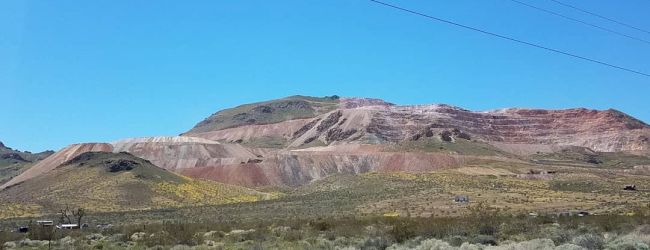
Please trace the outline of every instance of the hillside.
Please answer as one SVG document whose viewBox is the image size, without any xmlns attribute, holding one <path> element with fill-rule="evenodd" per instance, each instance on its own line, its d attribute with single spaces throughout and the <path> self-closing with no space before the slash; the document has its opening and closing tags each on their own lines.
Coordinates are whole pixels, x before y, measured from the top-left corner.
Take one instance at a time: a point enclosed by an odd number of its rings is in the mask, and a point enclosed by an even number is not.
<svg viewBox="0 0 650 250">
<path fill-rule="evenodd" d="M 338 107 L 338 96 L 317 98 L 319 97 L 295 96 L 283 98 L 282 99 L 243 105 L 228 109 L 223 110 L 215 113 L 199 123 L 188 132 L 196 133 L 223 129 L 245 125 L 251 125 L 268 124 L 297 119 L 312 118 L 332 110 Z"/>
<path fill-rule="evenodd" d="M 70 160 L 79 155 L 86 152 L 94 152 L 99 151 L 108 152 L 112 151 L 112 145 L 104 143 L 82 143 L 71 145 L 55 153 L 40 161 L 24 171 L 19 175 L 0 185 L 0 190 L 19 183 L 34 177 L 47 173 L 67 161 Z"/>
<path fill-rule="evenodd" d="M 46 151 L 38 153 L 32 153 L 28 151 L 24 151 L 16 150 L 6 146 L 0 141 L 0 184 L 2 184 L 20 173 L 35 163 L 50 156 L 55 151 Z"/>
<path fill-rule="evenodd" d="M 271 196 L 267 194 L 243 188 L 212 182 L 195 180 L 172 173 L 157 167 L 150 162 L 127 153 L 93 152 L 87 152 L 78 155 L 53 170 L 10 187 L 0 192 L 0 200 L 4 205 L 0 217 L 15 216 L 22 216 L 54 212 L 66 206 L 84 208 L 92 212 L 121 211 L 190 206 L 209 205 L 265 199 Z"/>
<path fill-rule="evenodd" d="M 240 124 L 236 127 L 212 119 L 212 126 L 189 130 L 185 135 L 204 138 L 212 140 L 245 143 L 263 140 L 284 141 L 285 146 L 291 148 L 349 143 L 364 144 L 390 144 L 435 137 L 448 141 L 452 140 L 451 134 L 459 135 L 469 140 L 486 142 L 506 151 L 529 152 L 543 151 L 550 152 L 552 146 L 578 146 L 601 152 L 638 151 L 650 149 L 650 126 L 628 115 L 616 110 L 590 110 L 581 108 L 560 110 L 520 109 L 507 109 L 477 112 L 443 104 L 408 106 L 398 106 L 375 99 L 359 98 L 341 98 L 337 109 L 308 119 L 290 120 L 261 124 Z"/>
</svg>

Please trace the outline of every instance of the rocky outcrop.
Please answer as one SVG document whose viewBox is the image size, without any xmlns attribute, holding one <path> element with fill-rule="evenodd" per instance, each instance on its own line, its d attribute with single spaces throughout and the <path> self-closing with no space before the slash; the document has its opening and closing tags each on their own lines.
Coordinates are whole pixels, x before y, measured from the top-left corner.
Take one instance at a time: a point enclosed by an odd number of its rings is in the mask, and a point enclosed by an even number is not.
<svg viewBox="0 0 650 250">
<path fill-rule="evenodd" d="M 338 128 L 333 128 L 328 131 L 325 138 L 327 142 L 341 141 L 346 139 L 353 135 L 353 134 L 357 133 L 357 129 L 352 129 L 344 131 L 342 129 Z"/>
<path fill-rule="evenodd" d="M 317 132 L 322 132 L 328 129 L 334 125 L 338 123 L 342 115 L 342 111 L 338 111 L 331 113 L 323 120 L 319 124 L 316 129 Z"/>
<path fill-rule="evenodd" d="M 296 138 L 301 136 L 304 134 L 316 125 L 320 120 L 321 119 L 315 119 L 306 124 L 297 131 L 293 133 L 293 138 Z"/>
<path fill-rule="evenodd" d="M 341 104 L 342 108 L 349 109 L 365 107 L 374 106 L 378 106 L 385 107 L 394 106 L 394 104 L 385 101 L 380 99 L 368 98 L 341 98 Z"/>
</svg>

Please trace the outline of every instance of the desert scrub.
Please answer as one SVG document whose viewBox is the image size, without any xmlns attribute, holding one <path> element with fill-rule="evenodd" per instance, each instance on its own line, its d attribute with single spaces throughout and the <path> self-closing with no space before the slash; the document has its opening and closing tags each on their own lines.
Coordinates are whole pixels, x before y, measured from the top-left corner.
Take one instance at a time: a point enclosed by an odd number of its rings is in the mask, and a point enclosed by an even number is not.
<svg viewBox="0 0 650 250">
<path fill-rule="evenodd" d="M 0 249 L 4 249 L 3 248 L 4 243 L 9 242 L 16 241 L 21 239 L 25 236 L 23 235 L 18 233 L 12 232 L 0 231 Z"/>
<path fill-rule="evenodd" d="M 40 215 L 42 207 L 38 205 L 34 204 L 24 204 L 11 203 L 7 204 L 3 204 L 0 210 L 0 219 L 6 218 L 23 217 L 31 217 Z"/>
<path fill-rule="evenodd" d="M 560 221 L 547 218 L 532 218 L 524 216 L 503 216 L 496 214 L 493 218 L 469 217 L 448 218 L 358 217 L 323 218 L 311 220 L 262 220 L 251 222 L 202 222 L 187 220 L 179 220 L 145 224 L 120 226 L 99 234 L 91 230 L 73 230 L 64 235 L 58 235 L 52 245 L 64 250 L 68 246 L 78 249 L 85 249 L 99 247 L 110 249 L 161 247 L 167 249 L 176 245 L 196 249 L 216 248 L 232 249 L 432 249 L 644 249 L 650 242 L 650 226 L 644 226 L 648 221 L 641 218 L 620 217 L 629 219 L 616 220 L 612 217 L 595 218 L 599 216 L 564 218 Z M 0 238 L 18 245 L 25 238 L 40 238 L 36 235 L 0 234 Z M 613 231 L 606 231 L 598 224 L 608 219 L 618 224 Z M 23 244 L 43 244 L 41 241 L 31 239 Z M 558 235 L 567 234 L 569 239 L 553 239 Z"/>
<path fill-rule="evenodd" d="M 259 192 L 240 187 L 233 186 L 214 182 L 199 180 L 189 180 L 183 183 L 167 182 L 156 183 L 152 189 L 168 199 L 163 200 L 159 200 L 161 207 L 168 206 L 176 207 L 194 203 L 214 205 L 227 203 L 246 202 L 251 202 L 273 197 L 273 195 Z M 173 194 L 173 198 L 168 196 Z"/>
</svg>

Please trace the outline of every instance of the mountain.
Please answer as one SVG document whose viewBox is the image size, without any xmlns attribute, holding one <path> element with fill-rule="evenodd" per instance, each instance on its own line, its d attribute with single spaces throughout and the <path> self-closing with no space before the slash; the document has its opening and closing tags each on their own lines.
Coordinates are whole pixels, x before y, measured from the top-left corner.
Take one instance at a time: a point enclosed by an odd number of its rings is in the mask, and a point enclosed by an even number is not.
<svg viewBox="0 0 650 250">
<path fill-rule="evenodd" d="M 293 96 L 280 99 L 244 105 L 216 112 L 180 136 L 165 137 L 132 138 L 109 143 L 80 144 L 72 145 L 49 157 L 0 187 L 5 188 L 50 172 L 63 163 L 82 153 L 96 151 L 119 153 L 126 152 L 149 161 L 157 166 L 186 176 L 246 187 L 289 186 L 302 186 L 338 173 L 357 174 L 371 172 L 400 172 L 421 173 L 497 162 L 502 165 L 526 165 L 530 166 L 559 164 L 568 166 L 629 168 L 650 164 L 650 126 L 617 110 L 564 109 L 559 110 L 523 109 L 517 108 L 477 112 L 443 104 L 400 106 L 379 99 Z"/>
<path fill-rule="evenodd" d="M 10 187 L 0 192 L 0 199 L 8 209 L 0 213 L 20 212 L 10 208 L 20 207 L 22 215 L 33 213 L 54 212 L 67 206 L 84 208 L 89 211 L 98 212 L 150 209 L 161 208 L 219 204 L 246 201 L 253 201 L 266 198 L 268 194 L 244 188 L 227 185 L 214 182 L 194 180 L 170 172 L 156 166 L 150 162 L 127 153 L 116 153 L 96 151 L 78 154 L 56 168 Z M 89 145 L 75 148 L 83 148 L 90 149 Z"/>
<path fill-rule="evenodd" d="M 522 109 L 517 108 L 477 112 L 442 104 L 431 105 L 399 106 L 378 99 L 360 98 L 339 98 L 337 108 L 312 118 L 288 119 L 270 124 L 244 124 L 237 126 L 215 126 L 223 128 L 197 131 L 193 129 L 182 135 L 245 145 L 264 156 L 262 162 L 247 165 L 245 177 L 257 180 L 238 182 L 226 177 L 223 167 L 186 168 L 182 173 L 191 176 L 250 186 L 251 182 L 260 182 L 264 185 L 302 185 L 336 173 L 393 172 L 422 172 L 462 166 L 488 159 L 505 163 L 520 162 L 534 163 L 541 162 L 597 165 L 604 163 L 626 168 L 650 163 L 648 158 L 650 146 L 650 126 L 639 120 L 616 110 L 590 110 L 581 108 L 560 110 Z M 254 109 L 264 104 L 252 104 L 249 108 Z M 239 171 L 229 169 L 228 173 Z"/>
<path fill-rule="evenodd" d="M 206 127 L 196 130 L 201 124 L 182 135 L 221 141 L 246 143 L 262 140 L 285 141 L 284 147 L 293 148 L 316 145 L 334 145 L 350 143 L 363 144 L 385 144 L 415 141 L 424 138 L 438 137 L 446 141 L 454 140 L 452 135 L 461 136 L 474 141 L 482 141 L 506 151 L 550 151 L 552 146 L 579 146 L 602 152 L 635 151 L 650 149 L 650 126 L 639 120 L 613 109 L 603 111 L 583 109 L 550 110 L 532 109 L 507 109 L 479 112 L 471 111 L 448 105 L 397 106 L 380 100 L 363 98 L 340 98 L 336 109 L 312 118 L 288 119 L 266 124 L 241 124 L 237 126 L 221 126 L 216 120 L 211 123 L 213 130 Z M 252 104 L 248 108 L 255 109 L 265 104 Z"/>
<path fill-rule="evenodd" d="M 0 184 L 2 184 L 34 164 L 34 163 L 46 158 L 55 152 L 53 151 L 46 151 L 38 153 L 32 153 L 28 151 L 24 151 L 16 150 L 6 146 L 0 141 Z"/>
</svg>

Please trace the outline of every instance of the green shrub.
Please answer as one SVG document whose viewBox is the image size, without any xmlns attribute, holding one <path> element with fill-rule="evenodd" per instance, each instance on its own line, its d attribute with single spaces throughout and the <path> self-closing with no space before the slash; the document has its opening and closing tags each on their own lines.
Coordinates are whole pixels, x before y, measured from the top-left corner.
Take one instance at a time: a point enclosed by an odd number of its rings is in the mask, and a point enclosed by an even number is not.
<svg viewBox="0 0 650 250">
<path fill-rule="evenodd" d="M 2 248 L 2 245 L 7 242 L 16 241 L 17 241 L 23 238 L 23 235 L 18 233 L 10 232 L 0 231 L 0 248 Z"/>
<path fill-rule="evenodd" d="M 332 225 L 328 222 L 324 220 L 319 218 L 318 220 L 310 222 L 309 225 L 316 230 L 321 231 L 326 231 L 332 228 Z"/>
<path fill-rule="evenodd" d="M 300 230 L 292 229 L 288 231 L 287 231 L 284 236 L 283 238 L 284 240 L 292 242 L 302 240 L 303 238 L 302 231 Z"/>
<path fill-rule="evenodd" d="M 497 245 L 497 240 L 494 236 L 490 235 L 476 235 L 476 236 L 472 238 L 470 242 L 472 243 L 486 245 Z"/>
<path fill-rule="evenodd" d="M 574 238 L 573 240 L 573 244 L 580 246 L 589 250 L 596 250 L 603 249 L 605 243 L 603 238 L 601 236 L 593 234 L 584 234 L 586 235 L 581 235 Z"/>
<path fill-rule="evenodd" d="M 606 244 L 606 249 L 610 249 L 637 250 L 650 250 L 650 235 L 644 234 L 632 233 L 617 238 Z"/>
<path fill-rule="evenodd" d="M 382 238 L 367 238 L 363 244 L 362 249 L 377 249 L 377 250 L 381 249 L 385 249 L 393 243 L 388 239 Z"/>
<path fill-rule="evenodd" d="M 392 236 L 395 241 L 399 243 L 402 243 L 416 236 L 416 231 L 413 224 L 408 221 L 404 220 L 406 221 L 398 221 L 394 223 L 390 231 L 389 230 L 389 235 Z"/>
<path fill-rule="evenodd" d="M 60 235 L 56 233 L 55 227 L 52 226 L 46 227 L 41 226 L 37 225 L 31 225 L 29 226 L 30 230 L 27 235 L 27 239 L 28 238 L 32 240 L 47 240 L 49 241 L 58 240 Z"/>
</svg>

